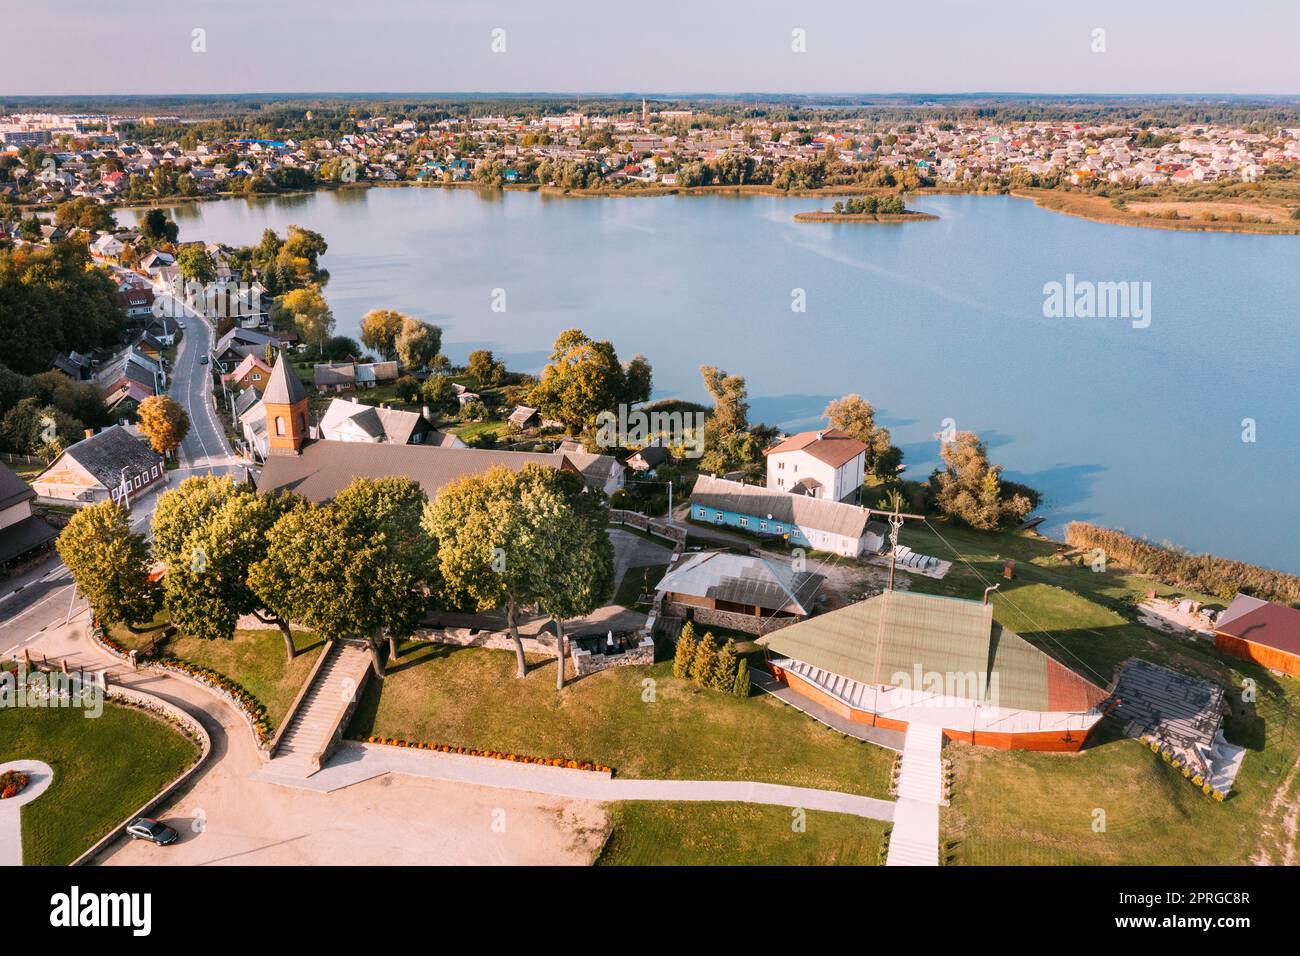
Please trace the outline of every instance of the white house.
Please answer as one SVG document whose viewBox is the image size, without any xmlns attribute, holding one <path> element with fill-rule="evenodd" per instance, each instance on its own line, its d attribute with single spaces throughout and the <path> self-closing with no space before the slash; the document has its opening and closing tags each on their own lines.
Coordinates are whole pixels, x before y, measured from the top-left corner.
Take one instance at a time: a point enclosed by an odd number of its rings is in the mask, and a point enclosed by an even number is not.
<svg viewBox="0 0 1300 956">
<path fill-rule="evenodd" d="M 854 499 L 864 479 L 866 445 L 841 431 L 830 429 L 799 433 L 764 451 L 767 461 L 767 487 L 774 490 L 840 502 Z"/>
</svg>

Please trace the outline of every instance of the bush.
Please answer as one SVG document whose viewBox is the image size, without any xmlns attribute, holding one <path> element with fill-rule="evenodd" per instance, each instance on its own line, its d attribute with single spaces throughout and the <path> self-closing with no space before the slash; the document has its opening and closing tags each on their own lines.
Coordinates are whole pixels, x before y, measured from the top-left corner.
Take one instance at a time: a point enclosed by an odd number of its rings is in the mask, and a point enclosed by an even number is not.
<svg viewBox="0 0 1300 956">
<path fill-rule="evenodd" d="M 406 375 L 399 378 L 394 385 L 394 393 L 396 398 L 403 403 L 412 404 L 420 399 L 422 392 L 421 382 L 413 376 Z"/>
<path fill-rule="evenodd" d="M 746 698 L 750 697 L 751 682 L 747 659 L 742 658 L 739 662 L 732 688 L 733 695 L 740 698 Z"/>
<path fill-rule="evenodd" d="M 738 656 L 734 640 L 728 639 L 723 646 L 715 660 L 713 670 L 708 679 L 707 686 L 717 690 L 730 691 L 734 685 L 738 663 Z"/>
<path fill-rule="evenodd" d="M 701 686 L 707 686 L 712 676 L 717 658 L 717 650 L 714 639 L 711 633 L 707 633 L 697 644 L 691 663 L 689 676 L 692 681 Z"/>
<path fill-rule="evenodd" d="M 693 624 L 687 621 L 678 637 L 674 657 L 673 672 L 675 676 L 681 679 L 689 679 L 691 666 L 696 648 Z"/>
</svg>

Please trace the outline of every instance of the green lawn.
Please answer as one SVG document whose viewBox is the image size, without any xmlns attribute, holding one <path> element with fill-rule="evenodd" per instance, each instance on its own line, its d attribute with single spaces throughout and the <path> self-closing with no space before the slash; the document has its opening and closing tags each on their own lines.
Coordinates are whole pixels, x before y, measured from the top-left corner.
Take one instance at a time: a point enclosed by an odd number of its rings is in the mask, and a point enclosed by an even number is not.
<svg viewBox="0 0 1300 956">
<path fill-rule="evenodd" d="M 169 642 L 164 653 L 208 668 L 235 680 L 265 706 L 272 728 L 277 729 L 309 675 L 324 644 L 309 632 L 294 632 L 295 645 L 299 653 L 292 661 L 287 659 L 283 639 L 278 629 L 238 630 L 232 640 L 208 640 L 178 635 Z"/>
<path fill-rule="evenodd" d="M 881 845 L 888 823 L 843 814 L 807 811 L 803 820 L 803 832 L 795 832 L 792 808 L 736 803 L 625 802 L 612 805 L 613 830 L 596 865 L 880 865 Z"/>
<path fill-rule="evenodd" d="M 287 660 L 282 636 L 277 628 L 238 630 L 231 640 L 207 640 L 177 633 L 159 645 L 157 657 L 176 657 L 210 669 L 237 682 L 267 708 L 267 715 L 273 729 L 277 728 L 309 674 L 323 645 L 312 633 L 295 631 L 294 638 L 298 654 L 292 661 Z M 116 626 L 109 631 L 111 637 L 128 648 L 143 650 L 162 638 L 167 627 L 166 615 L 161 613 L 152 623 L 132 627 Z"/>
<path fill-rule="evenodd" d="M 470 440 L 484 434 L 493 433 L 499 441 L 503 439 L 505 432 L 505 421 L 501 419 L 490 419 L 482 422 L 473 422 L 461 425 L 454 425 L 448 429 L 453 434 L 460 438 L 464 443 L 469 444 Z"/>
<path fill-rule="evenodd" d="M 773 698 L 761 695 L 744 700 L 673 678 L 670 663 L 613 668 L 572 682 L 561 694 L 555 690 L 554 660 L 535 660 L 526 679 L 514 678 L 514 652 L 409 642 L 383 682 L 370 682 L 348 732 L 511 752 L 524 755 L 584 759 L 608 765 L 620 776 L 647 778 L 752 780 L 885 796 L 893 760 L 892 752 L 838 734 Z M 646 679 L 653 680 L 654 702 L 643 701 Z"/>
<path fill-rule="evenodd" d="M 46 792 L 22 809 L 23 854 L 26 865 L 67 865 L 185 770 L 197 757 L 196 745 L 167 723 L 137 709 L 106 703 L 101 717 L 89 718 L 79 708 L 0 708 L 0 762 L 21 759 L 40 759 L 52 767 L 55 780 Z"/>
</svg>

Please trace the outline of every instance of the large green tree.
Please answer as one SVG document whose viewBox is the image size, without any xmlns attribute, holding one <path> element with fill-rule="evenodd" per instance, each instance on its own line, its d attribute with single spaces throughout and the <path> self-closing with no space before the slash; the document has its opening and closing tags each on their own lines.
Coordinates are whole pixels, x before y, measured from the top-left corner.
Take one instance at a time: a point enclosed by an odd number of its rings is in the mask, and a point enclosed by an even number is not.
<svg viewBox="0 0 1300 956">
<path fill-rule="evenodd" d="M 94 615 L 103 625 L 130 624 L 150 619 L 157 609 L 157 589 L 149 582 L 150 554 L 143 535 L 131 531 L 128 511 L 111 501 L 105 501 L 82 509 L 73 516 L 57 540 L 57 549 L 82 595 L 88 602 Z"/>
<path fill-rule="evenodd" d="M 891 436 L 888 429 L 875 423 L 875 411 L 872 405 L 855 393 L 829 402 L 823 413 L 830 426 L 851 436 L 867 446 L 865 461 L 867 471 L 879 477 L 891 477 L 896 474 L 902 459 L 901 451 L 891 444 Z"/>
<path fill-rule="evenodd" d="M 362 317 L 360 325 L 361 341 L 365 346 L 388 360 L 396 359 L 396 339 L 407 316 L 400 312 L 390 309 L 376 309 L 368 312 Z"/>
<path fill-rule="evenodd" d="M 1001 466 L 990 464 L 985 443 L 973 432 L 961 431 L 942 445 L 941 454 L 945 467 L 934 472 L 930 484 L 934 506 L 945 515 L 979 530 L 992 530 L 1004 524 L 1022 520 L 1037 503 L 1037 494 L 1030 489 L 1019 486 L 1004 487 L 1001 477 Z"/>
<path fill-rule="evenodd" d="M 398 639 L 411 635 L 427 607 L 429 593 L 437 588 L 434 544 L 419 523 L 427 499 L 418 483 L 406 478 L 358 479 L 327 505 L 294 507 L 276 522 L 268 535 L 266 556 L 251 567 L 248 581 L 263 606 L 280 618 L 294 621 L 329 639 L 348 638 L 364 640 L 370 649 L 376 675 L 385 675 L 381 639 L 386 634 L 393 652 Z"/>
<path fill-rule="evenodd" d="M 602 411 L 615 412 L 619 403 L 628 401 L 628 389 L 626 373 L 611 343 L 593 340 L 579 329 L 563 331 L 555 342 L 552 355 L 529 399 L 530 404 L 540 409 L 546 417 L 561 421 L 572 434 L 591 426 Z"/>
<path fill-rule="evenodd" d="M 442 330 L 437 326 L 426 323 L 406 315 L 394 340 L 394 350 L 397 358 L 407 369 L 417 369 L 429 366 L 440 352 Z"/>
</svg>

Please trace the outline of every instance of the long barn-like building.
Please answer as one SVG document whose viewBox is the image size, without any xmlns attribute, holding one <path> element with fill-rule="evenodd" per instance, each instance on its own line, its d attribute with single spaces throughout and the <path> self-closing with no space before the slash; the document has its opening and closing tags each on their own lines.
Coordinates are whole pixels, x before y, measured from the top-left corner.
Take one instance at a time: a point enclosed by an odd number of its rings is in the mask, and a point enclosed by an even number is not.
<svg viewBox="0 0 1300 956">
<path fill-rule="evenodd" d="M 887 591 L 875 597 L 789 626 L 760 639 L 769 654 L 769 670 L 794 692 L 853 723 L 901 731 L 914 722 L 939 726 L 947 738 L 1003 749 L 1077 751 L 1101 716 L 1107 693 L 993 620 L 991 606 L 979 602 L 900 591 Z"/>
</svg>

